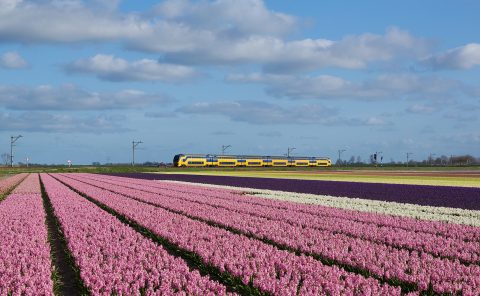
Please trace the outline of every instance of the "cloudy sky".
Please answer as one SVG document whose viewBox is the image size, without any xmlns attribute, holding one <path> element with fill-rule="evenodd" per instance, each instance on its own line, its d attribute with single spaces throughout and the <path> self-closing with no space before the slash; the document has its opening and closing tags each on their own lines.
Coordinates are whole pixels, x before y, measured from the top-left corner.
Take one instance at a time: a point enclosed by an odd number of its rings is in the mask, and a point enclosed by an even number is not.
<svg viewBox="0 0 480 296">
<path fill-rule="evenodd" d="M 472 154 L 480 156 L 480 48 L 479 21 L 480 1 L 351 1 L 171 0 L 164 1 L 76 0 L 0 0 L 0 153 L 9 152 L 10 135 L 23 135 L 15 148 L 15 160 L 42 163 L 65 163 L 68 158 L 78 164 L 95 162 L 131 162 L 131 140 L 143 140 L 137 152 L 137 161 L 170 161 L 175 153 L 220 153 L 222 145 L 231 145 L 229 153 L 276 155 L 285 154 L 288 147 L 296 147 L 295 154 L 325 156 L 337 159 L 337 149 L 347 149 L 342 157 L 360 156 L 364 161 L 374 151 L 383 151 L 384 161 L 404 161 L 406 152 L 413 152 L 413 159 L 423 159 L 433 152 L 436 156 L 445 155 Z"/>
</svg>

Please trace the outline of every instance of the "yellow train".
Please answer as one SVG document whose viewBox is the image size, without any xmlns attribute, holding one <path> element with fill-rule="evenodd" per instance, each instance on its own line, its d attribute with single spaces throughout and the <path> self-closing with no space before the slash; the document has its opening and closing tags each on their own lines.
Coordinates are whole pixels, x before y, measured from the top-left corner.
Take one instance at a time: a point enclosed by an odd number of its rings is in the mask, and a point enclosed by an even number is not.
<svg viewBox="0 0 480 296">
<path fill-rule="evenodd" d="M 296 157 L 274 156 L 258 156 L 236 155 L 222 155 L 188 154 L 178 154 L 174 156 L 173 163 L 174 167 L 206 167 L 210 166 L 215 167 L 283 167 L 291 166 L 296 167 L 308 167 L 331 166 L 331 161 L 329 158 L 315 157 Z"/>
</svg>

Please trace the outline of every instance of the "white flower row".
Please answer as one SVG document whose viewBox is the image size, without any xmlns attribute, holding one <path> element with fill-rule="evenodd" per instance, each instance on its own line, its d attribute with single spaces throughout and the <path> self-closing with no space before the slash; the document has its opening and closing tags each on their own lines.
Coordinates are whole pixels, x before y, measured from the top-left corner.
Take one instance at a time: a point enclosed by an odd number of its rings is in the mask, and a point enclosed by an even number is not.
<svg viewBox="0 0 480 296">
<path fill-rule="evenodd" d="M 474 226 L 480 226 L 480 211 L 459 209 L 455 208 L 426 206 L 402 203 L 372 200 L 355 198 L 308 194 L 250 188 L 226 186 L 209 184 L 162 180 L 159 182 L 172 182 L 188 184 L 192 184 L 209 187 L 221 188 L 238 191 L 259 197 L 307 204 L 311 204 L 365 212 L 371 212 L 388 215 L 416 218 L 421 220 L 440 221 L 450 223 Z"/>
</svg>

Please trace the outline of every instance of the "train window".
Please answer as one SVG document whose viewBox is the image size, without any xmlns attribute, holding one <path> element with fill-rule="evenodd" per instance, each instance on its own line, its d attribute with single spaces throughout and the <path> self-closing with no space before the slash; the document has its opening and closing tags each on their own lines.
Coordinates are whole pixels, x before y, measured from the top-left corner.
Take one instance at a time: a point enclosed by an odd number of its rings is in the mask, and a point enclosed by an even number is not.
<svg viewBox="0 0 480 296">
<path fill-rule="evenodd" d="M 203 165 L 205 163 L 202 161 L 189 161 L 188 164 L 194 164 L 192 165 L 199 164 Z"/>
<path fill-rule="evenodd" d="M 259 165 L 262 163 L 258 162 L 248 162 L 249 165 Z"/>
<path fill-rule="evenodd" d="M 219 162 L 220 165 L 233 165 L 236 163 L 234 162 Z"/>
</svg>

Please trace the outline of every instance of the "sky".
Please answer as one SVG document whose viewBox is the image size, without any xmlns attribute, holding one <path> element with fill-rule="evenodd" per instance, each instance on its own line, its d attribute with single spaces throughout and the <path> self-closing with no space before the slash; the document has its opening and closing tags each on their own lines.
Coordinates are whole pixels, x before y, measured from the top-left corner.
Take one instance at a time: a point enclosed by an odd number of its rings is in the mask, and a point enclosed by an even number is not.
<svg viewBox="0 0 480 296">
<path fill-rule="evenodd" d="M 405 161 L 408 152 L 411 159 L 421 160 L 430 156 L 471 154 L 480 157 L 480 47 L 479 20 L 480 1 L 351 1 L 169 0 L 165 1 L 75 0 L 0 0 L 0 153 L 9 153 L 11 136 L 22 135 L 14 148 L 14 162 L 52 163 L 65 164 L 69 159 L 75 164 L 122 162 L 129 163 L 132 159 L 132 141 L 143 141 L 136 149 L 136 162 L 152 161 L 170 162 L 177 153 L 221 153 L 222 145 L 232 145 L 225 152 L 238 154 L 284 155 L 289 147 L 294 147 L 293 155 L 338 158 L 338 150 L 345 150 L 341 158 L 360 157 L 365 162 L 373 152 L 382 152 L 385 161 Z"/>
</svg>

